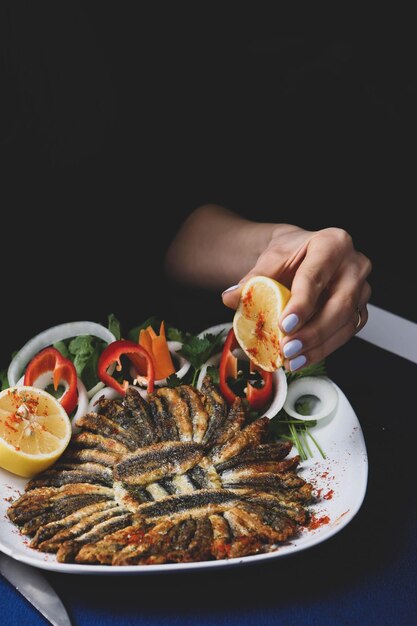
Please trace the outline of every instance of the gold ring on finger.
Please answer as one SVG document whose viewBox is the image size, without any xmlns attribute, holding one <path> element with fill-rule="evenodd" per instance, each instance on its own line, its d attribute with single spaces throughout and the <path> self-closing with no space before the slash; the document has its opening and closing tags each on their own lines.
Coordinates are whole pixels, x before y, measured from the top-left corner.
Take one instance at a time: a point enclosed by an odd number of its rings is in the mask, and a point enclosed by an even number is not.
<svg viewBox="0 0 417 626">
<path fill-rule="evenodd" d="M 362 320 L 361 316 L 360 309 L 359 307 L 356 307 L 356 311 L 357 319 L 355 326 L 355 329 L 357 329 L 360 327 Z"/>
</svg>

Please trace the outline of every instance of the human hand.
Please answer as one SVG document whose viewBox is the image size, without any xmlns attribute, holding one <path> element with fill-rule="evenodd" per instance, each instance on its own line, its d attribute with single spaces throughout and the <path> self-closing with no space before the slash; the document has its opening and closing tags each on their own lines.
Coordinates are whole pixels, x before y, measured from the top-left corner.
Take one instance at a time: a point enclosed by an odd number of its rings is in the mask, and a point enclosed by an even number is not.
<svg viewBox="0 0 417 626">
<path fill-rule="evenodd" d="M 368 319 L 367 306 L 371 293 L 371 288 L 367 280 L 371 267 L 370 259 L 355 249 L 350 235 L 342 229 L 332 227 L 312 232 L 291 225 L 281 224 L 274 229 L 268 246 L 259 256 L 254 267 L 234 286 L 225 291 L 222 296 L 224 304 L 232 309 L 237 309 L 242 284 L 253 275 L 264 275 L 274 278 L 291 289 L 291 297 L 280 318 L 279 325 L 286 334 L 281 343 L 285 368 L 292 371 L 311 363 L 319 362 L 345 343 L 365 325 Z"/>
</svg>

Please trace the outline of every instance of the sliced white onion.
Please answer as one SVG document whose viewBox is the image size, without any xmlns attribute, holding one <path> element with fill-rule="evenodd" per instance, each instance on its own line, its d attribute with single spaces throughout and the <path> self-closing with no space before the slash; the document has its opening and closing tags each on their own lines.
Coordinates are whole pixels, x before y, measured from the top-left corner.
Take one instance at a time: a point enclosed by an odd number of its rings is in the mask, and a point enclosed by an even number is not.
<svg viewBox="0 0 417 626">
<path fill-rule="evenodd" d="M 282 367 L 272 373 L 273 392 L 273 396 L 271 404 L 263 414 L 262 417 L 265 416 L 271 419 L 281 410 L 283 406 L 287 396 L 288 389 L 287 378 L 285 372 Z"/>
<path fill-rule="evenodd" d="M 90 399 L 99 391 L 105 387 L 105 385 L 103 382 L 99 382 L 93 387 L 87 391 L 88 398 Z M 114 366 L 112 371 L 111 372 L 110 367 L 108 371 L 111 376 L 112 372 L 113 374 L 114 368 L 116 364 L 114 362 L 113 366 Z"/>
<path fill-rule="evenodd" d="M 95 406 L 98 401 L 102 398 L 109 400 L 113 400 L 122 396 L 113 388 L 108 386 L 101 389 L 96 392 L 96 393 L 89 401 L 87 409 L 87 413 L 95 411 Z"/>
<path fill-rule="evenodd" d="M 232 322 L 227 322 L 225 323 L 219 324 L 208 328 L 202 331 L 198 335 L 198 337 L 201 338 L 208 334 L 216 335 L 223 331 L 222 344 L 224 344 L 228 333 L 232 326 Z"/>
<path fill-rule="evenodd" d="M 201 391 L 202 385 L 207 372 L 207 369 L 210 365 L 215 367 L 219 365 L 221 358 L 221 353 L 218 353 L 209 358 L 202 366 L 198 377 L 196 385 L 197 389 Z"/>
<path fill-rule="evenodd" d="M 108 344 L 116 340 L 114 334 L 106 328 L 98 323 L 87 321 L 80 321 L 78 322 L 71 322 L 52 327 L 35 336 L 26 343 L 19 351 L 12 360 L 8 369 L 8 379 L 10 386 L 15 386 L 26 366 L 39 351 L 59 341 L 82 335 L 92 335 L 101 339 Z"/>
<path fill-rule="evenodd" d="M 89 402 L 88 400 L 87 391 L 82 381 L 78 377 L 77 381 L 78 401 L 77 410 L 72 420 L 72 428 L 73 432 L 78 432 L 77 422 L 78 418 L 84 416 L 88 411 Z"/>
<path fill-rule="evenodd" d="M 326 377 L 312 376 L 306 376 L 295 380 L 289 385 L 288 390 L 287 397 L 284 404 L 284 409 L 288 415 L 296 419 L 303 420 L 321 420 L 331 415 L 337 406 L 338 400 L 338 395 L 335 387 L 331 381 Z M 302 415 L 296 411 L 296 403 L 305 396 L 309 396 L 318 399 L 319 403 L 317 407 L 314 407 L 312 413 L 308 415 Z"/>
</svg>

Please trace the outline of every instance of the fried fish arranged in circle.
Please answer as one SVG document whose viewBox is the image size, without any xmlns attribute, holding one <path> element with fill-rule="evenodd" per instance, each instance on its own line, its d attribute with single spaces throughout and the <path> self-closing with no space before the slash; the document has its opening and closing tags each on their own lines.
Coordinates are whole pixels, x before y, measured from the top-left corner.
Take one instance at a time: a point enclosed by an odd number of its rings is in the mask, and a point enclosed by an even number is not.
<svg viewBox="0 0 417 626">
<path fill-rule="evenodd" d="M 31 547 L 56 554 L 59 562 L 117 565 L 144 565 L 188 562 L 232 558 L 278 549 L 280 543 L 294 537 L 308 520 L 308 505 L 312 498 L 312 486 L 297 473 L 300 457 L 288 457 L 292 447 L 289 442 L 274 442 L 270 436 L 266 417 L 252 420 L 240 398 L 229 408 L 210 378 L 206 377 L 201 392 L 188 385 L 158 389 L 145 401 L 134 388 L 129 388 L 123 400 L 99 400 L 95 411 L 87 414 L 78 421 L 80 428 L 57 463 L 28 482 L 25 493 L 9 507 L 8 516 L 31 540 Z"/>
</svg>

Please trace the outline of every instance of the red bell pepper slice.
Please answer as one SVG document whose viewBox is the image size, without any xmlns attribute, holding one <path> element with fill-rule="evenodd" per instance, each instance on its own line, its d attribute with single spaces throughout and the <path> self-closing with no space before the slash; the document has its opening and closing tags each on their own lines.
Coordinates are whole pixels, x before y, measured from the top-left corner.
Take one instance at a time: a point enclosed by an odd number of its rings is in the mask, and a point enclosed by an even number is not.
<svg viewBox="0 0 417 626">
<path fill-rule="evenodd" d="M 230 406 L 236 398 L 236 395 L 229 386 L 227 380 L 229 377 L 233 378 L 237 378 L 237 359 L 231 351 L 239 346 L 232 327 L 227 335 L 220 362 L 219 369 L 220 391 Z"/>
<path fill-rule="evenodd" d="M 264 382 L 263 387 L 258 388 L 247 382 L 246 393 L 247 399 L 250 405 L 254 410 L 258 410 L 265 406 L 270 399 L 273 391 L 272 382 L 272 373 L 264 370 L 256 365 L 252 364 L 252 368 L 259 372 Z"/>
<path fill-rule="evenodd" d="M 222 354 L 219 367 L 220 391 L 230 406 L 234 401 L 237 396 L 230 387 L 227 381 L 228 378 L 237 378 L 237 360 L 232 351 L 239 346 L 232 327 L 227 335 Z M 250 405 L 253 409 L 258 410 L 265 406 L 271 398 L 273 390 L 272 383 L 272 373 L 263 370 L 255 365 L 255 369 L 259 372 L 263 379 L 264 383 L 261 388 L 255 387 L 248 382 L 246 388 L 246 397 Z"/>
<path fill-rule="evenodd" d="M 29 363 L 26 370 L 24 380 L 24 385 L 32 386 L 41 375 L 49 372 L 53 372 L 53 380 L 54 390 L 58 389 L 60 381 L 65 381 L 68 385 L 68 387 L 60 399 L 60 403 L 67 413 L 69 414 L 74 410 L 78 403 L 77 382 L 78 382 L 76 369 L 72 361 L 66 358 L 55 348 L 49 347 L 39 352 Z"/>
<path fill-rule="evenodd" d="M 127 340 L 122 339 L 111 343 L 104 350 L 101 354 L 98 361 L 98 375 L 103 382 L 113 388 L 123 396 L 126 392 L 126 385 L 122 385 L 117 381 L 107 371 L 111 364 L 116 362 L 119 370 L 121 369 L 121 356 L 125 355 L 136 367 L 145 360 L 147 367 L 147 388 L 148 394 L 154 390 L 154 381 L 155 377 L 153 361 L 151 356 L 147 350 L 138 344 Z"/>
</svg>

